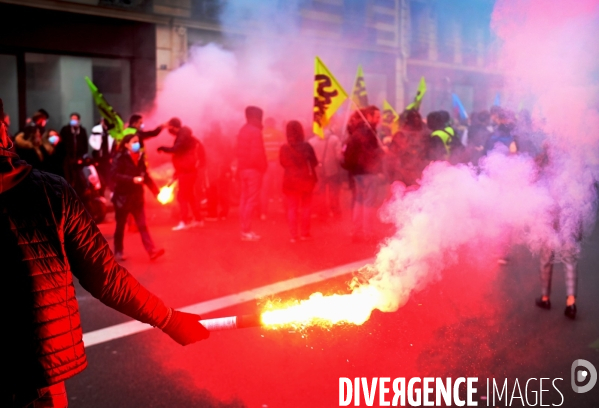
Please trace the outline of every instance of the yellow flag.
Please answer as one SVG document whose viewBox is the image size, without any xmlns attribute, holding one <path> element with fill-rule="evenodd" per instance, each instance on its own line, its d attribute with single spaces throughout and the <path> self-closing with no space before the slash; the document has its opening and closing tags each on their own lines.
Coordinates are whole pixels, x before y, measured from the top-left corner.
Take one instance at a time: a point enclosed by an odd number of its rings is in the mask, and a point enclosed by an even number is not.
<svg viewBox="0 0 599 408">
<path fill-rule="evenodd" d="M 316 56 L 315 63 L 314 98 L 313 121 L 313 132 L 324 139 L 324 128 L 328 123 L 332 116 L 340 106 L 347 98 L 347 94 L 339 83 L 320 59 Z"/>
<path fill-rule="evenodd" d="M 411 109 L 419 110 L 423 97 L 426 92 L 427 88 L 426 84 L 425 79 L 426 78 L 422 77 L 421 78 L 416 95 L 413 102 L 406 107 L 406 110 L 413 110 Z"/>
<path fill-rule="evenodd" d="M 364 74 L 361 65 L 359 65 L 355 80 L 353 89 L 352 94 L 352 100 L 356 108 L 364 108 L 368 106 L 368 97 L 366 88 L 365 83 Z"/>
<path fill-rule="evenodd" d="M 397 132 L 399 128 L 399 115 L 388 101 L 384 99 L 383 107 L 382 118 L 381 122 L 382 126 L 386 130 L 384 132 L 391 136 Z"/>
</svg>

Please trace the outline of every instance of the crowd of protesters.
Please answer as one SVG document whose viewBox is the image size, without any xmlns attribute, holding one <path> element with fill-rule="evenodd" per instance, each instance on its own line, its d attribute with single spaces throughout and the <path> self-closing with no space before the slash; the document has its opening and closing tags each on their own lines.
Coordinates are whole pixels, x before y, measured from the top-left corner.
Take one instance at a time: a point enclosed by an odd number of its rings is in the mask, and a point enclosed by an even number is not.
<svg viewBox="0 0 599 408">
<path fill-rule="evenodd" d="M 177 199 L 180 209 L 180 219 L 173 231 L 202 227 L 205 221 L 215 222 L 228 218 L 232 202 L 239 202 L 240 237 L 242 241 L 257 241 L 261 239 L 255 228 L 256 220 L 271 218 L 278 204 L 285 209 L 291 243 L 311 239 L 311 218 L 324 221 L 341 219 L 343 213 L 342 190 L 351 191 L 351 207 L 346 215 L 353 227 L 349 233 L 353 242 L 377 242 L 376 214 L 392 183 L 403 183 L 407 192 L 418 188 L 424 170 L 432 161 L 445 161 L 453 165 L 468 163 L 477 166 L 489 151 L 496 150 L 508 155 L 519 154 L 542 157 L 541 137 L 534 133 L 530 114 L 526 111 L 515 113 L 494 105 L 490 110 L 473 112 L 467 120 L 454 120 L 448 111 L 433 111 L 423 117 L 417 109 L 407 110 L 400 115 L 394 132 L 380 125 L 381 113 L 375 105 L 353 111 L 344 124 L 334 118 L 325 130 L 323 137 L 311 133 L 306 125 L 296 120 L 280 123 L 270 116 L 265 119 L 261 108 L 251 105 L 245 109 L 246 122 L 234 136 L 225 134 L 221 123 L 214 121 L 199 138 L 176 117 L 152 130 L 144 130 L 143 117 L 137 114 L 131 116 L 123 139 L 117 142 L 109 136 L 104 121 L 94 127 L 89 138 L 78 113 L 71 113 L 69 123 L 58 132 L 47 128 L 48 112 L 42 109 L 34 113 L 20 132 L 13 137 L 15 153 L 35 168 L 64 177 L 76 190 L 80 176 L 77 167 L 90 151 L 102 183 L 102 193 L 108 188 L 114 207 L 116 223 L 114 248 L 117 260 L 124 260 L 123 237 L 126 223 L 135 224 L 150 258 L 154 259 L 164 254 L 164 250 L 155 247 L 147 227 L 144 208 L 144 184 L 156 197 L 158 188 L 150 176 L 144 142 L 165 130 L 175 138 L 172 146 L 158 146 L 157 152 L 171 155 L 177 187 Z M 544 282 L 550 282 L 551 253 L 543 258 Z M 574 300 L 576 288 L 572 283 L 569 293 L 570 316 L 576 316 Z M 536 304 L 543 308 L 549 308 L 549 289 L 544 289 L 543 296 Z M 575 282 L 576 264 L 572 261 L 571 274 L 569 281 Z M 503 255 L 497 262 L 507 263 Z"/>
<path fill-rule="evenodd" d="M 224 134 L 221 123 L 213 121 L 199 138 L 176 117 L 150 130 L 145 130 L 142 116 L 136 113 L 130 117 L 123 139 L 116 141 L 110 136 L 104 121 L 93 127 L 89 137 L 76 111 L 69 116 L 69 123 L 58 131 L 45 128 L 50 115 L 43 108 L 35 112 L 21 131 L 13 137 L 15 152 L 35 168 L 64 177 L 77 192 L 81 177 L 79 167 L 87 157 L 94 163 L 101 183 L 101 196 L 108 190 L 118 217 L 115 239 L 115 252 L 123 260 L 122 234 L 129 213 L 143 236 L 142 242 L 153 259 L 163 251 L 155 249 L 147 231 L 143 209 L 143 184 L 156 196 L 158 189 L 149 174 L 144 142 L 166 131 L 175 138 L 172 146 L 159 146 L 157 151 L 171 156 L 178 187 L 177 198 L 180 208 L 180 220 L 173 231 L 204 226 L 204 221 L 219 221 L 228 217 L 232 202 L 239 202 L 240 236 L 243 241 L 258 241 L 260 237 L 253 227 L 254 219 L 268 219 L 279 202 L 284 207 L 288 219 L 291 242 L 309 239 L 311 217 L 324 221 L 342 217 L 342 192 L 344 186 L 351 191 L 352 239 L 357 242 L 373 240 L 376 215 L 385 187 L 395 182 L 402 182 L 408 190 L 417 189 L 424 169 L 433 161 L 446 161 L 452 164 L 470 163 L 476 166 L 489 150 L 500 149 L 511 155 L 521 151 L 534 156 L 539 154 L 533 142 L 530 115 L 524 110 L 517 115 L 494 105 L 489 111 L 473 112 L 467 122 L 454 120 L 448 111 L 434 111 L 423 117 L 417 109 L 404 111 L 400 116 L 394 133 L 380 125 L 381 113 L 377 107 L 371 106 L 354 111 L 345 124 L 333 119 L 322 137 L 312 134 L 303 123 L 293 120 L 279 125 L 273 117 L 263 118 L 263 110 L 251 105 L 245 110 L 246 122 L 235 136 Z"/>
</svg>

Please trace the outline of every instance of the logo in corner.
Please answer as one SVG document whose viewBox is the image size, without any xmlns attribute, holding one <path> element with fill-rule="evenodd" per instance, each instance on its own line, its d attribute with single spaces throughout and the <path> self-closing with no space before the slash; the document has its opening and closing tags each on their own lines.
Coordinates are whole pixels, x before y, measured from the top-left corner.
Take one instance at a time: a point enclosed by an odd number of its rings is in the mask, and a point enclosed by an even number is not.
<svg viewBox="0 0 599 408">
<path fill-rule="evenodd" d="M 571 370 L 571 385 L 574 392 L 579 393 L 585 393 L 591 390 L 595 385 L 597 381 L 597 371 L 595 367 L 589 361 L 582 359 L 577 359 L 572 363 Z M 586 381 L 586 385 L 578 385 L 585 383 Z"/>
</svg>

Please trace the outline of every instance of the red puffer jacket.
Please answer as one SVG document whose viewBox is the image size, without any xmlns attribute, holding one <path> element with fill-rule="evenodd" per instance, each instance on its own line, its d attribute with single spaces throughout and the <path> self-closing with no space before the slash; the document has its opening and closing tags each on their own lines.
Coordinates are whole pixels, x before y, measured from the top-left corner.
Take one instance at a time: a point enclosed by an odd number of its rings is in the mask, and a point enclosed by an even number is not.
<svg viewBox="0 0 599 408">
<path fill-rule="evenodd" d="M 38 388 L 62 381 L 82 371 L 87 364 L 82 337 L 82 332 L 73 279 L 73 274 L 85 289 L 105 304 L 133 318 L 155 326 L 162 326 L 167 320 L 168 308 L 115 261 L 108 244 L 72 190 L 62 178 L 34 170 L 15 185 L 0 187 L 0 275 L 2 279 L 0 298 L 3 332 L 7 336 L 8 345 L 5 349 L 3 369 L 10 377 L 8 387 Z"/>
</svg>

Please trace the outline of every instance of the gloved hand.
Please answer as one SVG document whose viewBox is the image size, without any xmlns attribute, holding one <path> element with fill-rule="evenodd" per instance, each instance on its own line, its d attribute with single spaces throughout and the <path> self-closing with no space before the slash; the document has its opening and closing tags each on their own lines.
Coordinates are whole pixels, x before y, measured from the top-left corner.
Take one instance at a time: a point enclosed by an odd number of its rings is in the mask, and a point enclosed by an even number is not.
<svg viewBox="0 0 599 408">
<path fill-rule="evenodd" d="M 201 316 L 193 314 L 173 310 L 171 317 L 163 331 L 178 343 L 184 346 L 209 338 L 210 333 L 206 328 L 199 323 Z"/>
</svg>

